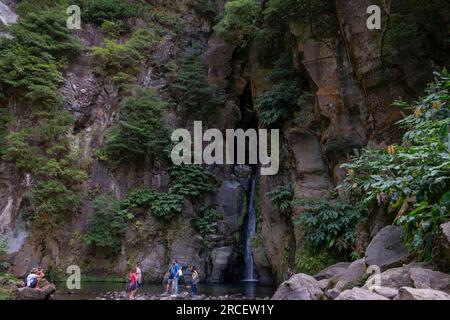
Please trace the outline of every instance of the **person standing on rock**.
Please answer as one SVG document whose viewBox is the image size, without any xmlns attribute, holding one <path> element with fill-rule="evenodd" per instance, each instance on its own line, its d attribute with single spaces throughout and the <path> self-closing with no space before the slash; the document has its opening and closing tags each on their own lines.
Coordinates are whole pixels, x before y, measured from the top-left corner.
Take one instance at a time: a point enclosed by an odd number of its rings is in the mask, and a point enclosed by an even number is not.
<svg viewBox="0 0 450 320">
<path fill-rule="evenodd" d="M 192 295 L 197 295 L 197 285 L 199 281 L 199 275 L 195 267 L 193 265 L 191 269 L 192 275 Z"/>
<path fill-rule="evenodd" d="M 138 288 L 136 273 L 136 268 L 133 268 L 130 273 L 129 284 L 128 282 L 127 290 L 129 295 L 129 299 L 132 300 L 134 299 Z"/>
<path fill-rule="evenodd" d="M 140 267 L 140 263 L 137 263 L 136 266 L 136 279 L 138 288 L 140 288 L 142 285 L 142 273 Z"/>
<path fill-rule="evenodd" d="M 172 286 L 172 296 L 176 296 L 178 293 L 178 283 L 180 276 L 181 278 L 182 273 L 180 265 L 179 265 L 177 260 L 174 260 L 172 264 L 171 273 L 173 275 Z"/>
</svg>

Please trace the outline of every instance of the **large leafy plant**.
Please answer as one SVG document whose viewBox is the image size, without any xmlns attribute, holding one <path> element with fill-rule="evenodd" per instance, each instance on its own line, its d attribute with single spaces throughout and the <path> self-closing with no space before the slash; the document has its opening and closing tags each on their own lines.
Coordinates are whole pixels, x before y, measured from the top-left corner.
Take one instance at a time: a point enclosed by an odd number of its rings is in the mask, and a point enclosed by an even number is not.
<svg viewBox="0 0 450 320">
<path fill-rule="evenodd" d="M 364 212 L 343 201 L 333 199 L 310 197 L 294 200 L 293 204 L 297 206 L 301 207 L 301 213 L 295 223 L 303 230 L 308 249 L 318 253 L 324 250 L 332 252 L 338 257 L 345 259 L 355 257 L 355 240 L 356 242 L 355 229 L 356 225 L 360 222 L 363 217 Z"/>
<path fill-rule="evenodd" d="M 450 74 L 445 70 L 440 74 L 436 74 L 436 82 L 430 85 L 426 91 L 426 95 L 413 104 L 397 101 L 395 105 L 411 111 L 410 115 L 398 123 L 407 130 L 404 135 L 402 145 L 390 145 L 386 150 L 366 148 L 351 162 L 342 166 L 348 169 L 348 175 L 343 185 L 348 191 L 353 200 L 363 204 L 367 209 L 376 205 L 387 204 L 390 211 L 397 214 L 396 222 L 404 227 L 404 239 L 411 250 L 416 252 L 425 258 L 431 258 L 433 240 L 438 230 L 438 225 L 450 218 L 450 148 L 449 137 L 450 115 L 450 97 L 449 93 L 450 81 Z"/>
<path fill-rule="evenodd" d="M 121 249 L 121 244 L 126 228 L 126 218 L 123 211 L 120 208 L 120 203 L 111 192 L 98 196 L 93 202 L 93 214 L 90 221 L 90 227 L 85 237 L 85 240 L 88 246 L 101 249 L 107 252 L 117 253 Z"/>
</svg>

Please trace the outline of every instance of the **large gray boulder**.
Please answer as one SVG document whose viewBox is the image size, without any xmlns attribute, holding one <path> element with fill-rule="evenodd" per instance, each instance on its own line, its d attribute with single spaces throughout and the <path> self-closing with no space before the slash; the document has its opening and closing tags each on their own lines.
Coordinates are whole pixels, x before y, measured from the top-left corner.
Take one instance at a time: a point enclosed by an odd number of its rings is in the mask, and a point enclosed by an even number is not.
<svg viewBox="0 0 450 320">
<path fill-rule="evenodd" d="M 409 273 L 409 269 L 408 265 L 403 267 L 393 268 L 385 271 L 380 274 L 380 285 L 386 287 L 394 288 L 398 289 L 405 286 L 412 287 L 413 283 Z"/>
<path fill-rule="evenodd" d="M 363 284 L 366 277 L 367 277 L 366 272 L 366 267 L 365 260 L 366 259 L 362 258 L 351 263 L 346 271 L 342 273 L 337 275 L 330 280 L 330 284 L 335 283 L 334 289 L 341 292 L 347 289 L 350 289 L 354 287 L 358 287 Z"/>
<path fill-rule="evenodd" d="M 402 287 L 399 291 L 398 296 L 394 299 L 399 300 L 450 300 L 450 295 L 444 292 L 432 289 L 419 289 L 407 287 Z"/>
<path fill-rule="evenodd" d="M 389 300 L 389 299 L 383 296 L 378 294 L 371 291 L 360 288 L 352 288 L 354 289 L 344 291 L 334 300 Z"/>
<path fill-rule="evenodd" d="M 400 266 L 407 261 L 408 255 L 408 250 L 402 242 L 401 237 L 402 231 L 402 227 L 396 226 L 386 226 L 378 232 L 376 236 L 372 240 L 366 250 L 366 265 L 377 265 L 383 271 L 395 267 Z"/>
<path fill-rule="evenodd" d="M 347 270 L 351 263 L 349 262 L 340 262 L 330 266 L 313 276 L 317 280 L 329 279 L 334 277 L 343 273 Z"/>
<path fill-rule="evenodd" d="M 18 288 L 16 294 L 16 299 L 21 300 L 48 300 L 53 293 L 55 293 L 56 289 L 55 285 L 48 282 L 47 280 L 43 279 L 40 285 L 41 289 L 38 289 L 27 287 Z"/>
<path fill-rule="evenodd" d="M 279 287 L 271 299 L 276 300 L 319 300 L 323 298 L 323 292 L 320 287 L 318 281 L 311 276 L 304 274 L 295 274 L 288 280 L 282 283 Z"/>
<path fill-rule="evenodd" d="M 415 288 L 422 289 L 433 289 L 445 292 L 450 295 L 450 275 L 448 274 L 423 268 L 410 268 L 409 272 Z"/>
</svg>

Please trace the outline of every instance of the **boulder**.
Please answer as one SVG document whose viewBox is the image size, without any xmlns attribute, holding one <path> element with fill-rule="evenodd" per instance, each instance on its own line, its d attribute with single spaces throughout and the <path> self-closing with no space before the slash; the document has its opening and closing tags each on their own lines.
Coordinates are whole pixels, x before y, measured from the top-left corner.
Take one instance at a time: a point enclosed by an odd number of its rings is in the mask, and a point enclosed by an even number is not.
<svg viewBox="0 0 450 320">
<path fill-rule="evenodd" d="M 359 286 L 363 284 L 366 277 L 366 267 L 365 263 L 364 258 L 362 258 L 351 263 L 346 271 L 337 275 L 330 280 L 329 287 L 334 285 L 334 289 L 340 292 L 344 291 L 344 290 Z"/>
<path fill-rule="evenodd" d="M 16 294 L 16 299 L 21 300 L 48 300 L 52 294 L 56 291 L 56 287 L 52 284 L 47 281 L 48 280 L 43 279 L 40 284 L 41 288 L 40 289 L 36 289 L 28 287 L 26 287 L 18 288 Z"/>
<path fill-rule="evenodd" d="M 385 271 L 380 274 L 380 285 L 384 287 L 396 288 L 398 289 L 401 287 L 407 286 L 411 287 L 413 286 L 413 282 L 410 276 L 409 271 L 409 266 L 403 266 L 405 267 L 393 268 Z"/>
<path fill-rule="evenodd" d="M 444 292 L 432 289 L 419 289 L 408 287 L 402 287 L 399 291 L 398 296 L 394 299 L 399 300 L 450 300 L 450 295 Z"/>
<path fill-rule="evenodd" d="M 423 289 L 433 289 L 445 292 L 450 295 L 450 275 L 448 274 L 423 268 L 410 268 L 409 272 L 412 280 L 414 288 Z"/>
<path fill-rule="evenodd" d="M 359 288 L 352 288 L 354 289 L 344 291 L 334 300 L 389 300 L 389 299 L 383 296 L 368 290 L 363 289 Z"/>
<path fill-rule="evenodd" d="M 389 299 L 391 299 L 395 298 L 398 294 L 399 290 L 394 288 L 378 286 L 374 286 L 373 290 L 371 290 L 375 293 L 385 297 Z"/>
<path fill-rule="evenodd" d="M 219 247 L 221 248 L 216 248 L 212 251 L 211 256 L 213 266 L 210 278 L 207 280 L 213 283 L 218 283 L 223 282 L 223 274 L 228 267 L 229 263 L 229 259 L 233 251 L 233 247 Z"/>
<path fill-rule="evenodd" d="M 339 274 L 341 274 L 347 270 L 351 263 L 349 262 L 340 262 L 330 266 L 313 276 L 317 280 L 329 279 Z"/>
<path fill-rule="evenodd" d="M 440 228 L 441 234 L 439 238 L 439 253 L 444 264 L 448 267 L 450 267 L 450 221 L 448 222 L 440 225 Z"/>
<path fill-rule="evenodd" d="M 279 287 L 271 299 L 276 300 L 320 300 L 323 296 L 323 292 L 320 287 L 318 281 L 311 276 L 304 274 L 295 274 L 288 280 L 282 283 Z"/>
<path fill-rule="evenodd" d="M 372 240 L 366 250 L 366 265 L 377 265 L 383 271 L 393 267 L 400 266 L 407 261 L 408 255 L 408 250 L 402 242 L 401 237 L 403 228 L 399 226 L 386 226 L 378 232 L 376 236 Z"/>
</svg>

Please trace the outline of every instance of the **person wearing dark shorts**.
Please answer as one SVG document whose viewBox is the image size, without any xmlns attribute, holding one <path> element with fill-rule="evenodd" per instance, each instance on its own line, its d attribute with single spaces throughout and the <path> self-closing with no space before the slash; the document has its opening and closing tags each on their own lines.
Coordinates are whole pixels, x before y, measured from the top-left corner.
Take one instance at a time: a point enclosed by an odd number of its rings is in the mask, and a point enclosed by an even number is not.
<svg viewBox="0 0 450 320">
<path fill-rule="evenodd" d="M 129 283 L 127 289 L 129 295 L 129 299 L 132 300 L 134 299 L 138 288 L 137 278 L 136 273 L 136 268 L 133 268 L 131 272 L 130 273 Z"/>
</svg>

